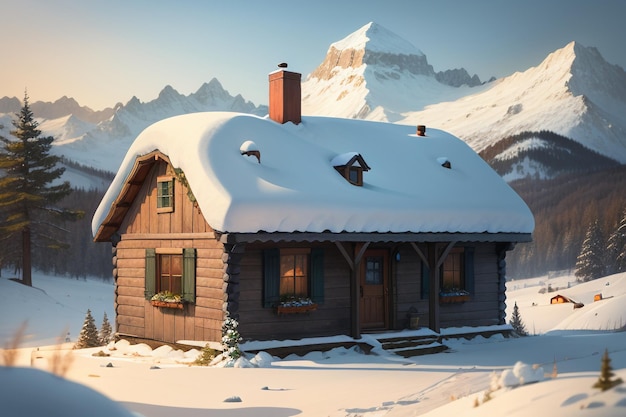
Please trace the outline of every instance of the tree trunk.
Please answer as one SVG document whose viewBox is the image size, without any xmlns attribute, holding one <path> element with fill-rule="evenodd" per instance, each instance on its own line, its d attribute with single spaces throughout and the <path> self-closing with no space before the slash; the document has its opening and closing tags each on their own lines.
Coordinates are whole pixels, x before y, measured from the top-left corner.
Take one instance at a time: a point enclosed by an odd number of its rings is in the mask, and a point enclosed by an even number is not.
<svg viewBox="0 0 626 417">
<path fill-rule="evenodd" d="M 22 283 L 32 287 L 31 264 L 31 234 L 30 227 L 27 226 L 23 229 L 22 234 L 22 275 L 23 273 Z"/>
</svg>

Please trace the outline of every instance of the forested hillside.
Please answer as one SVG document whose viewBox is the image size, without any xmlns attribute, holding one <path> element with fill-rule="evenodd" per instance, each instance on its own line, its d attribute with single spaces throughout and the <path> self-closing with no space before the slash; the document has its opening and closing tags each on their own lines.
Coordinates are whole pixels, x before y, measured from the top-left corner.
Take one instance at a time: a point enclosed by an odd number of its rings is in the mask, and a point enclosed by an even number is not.
<svg viewBox="0 0 626 417">
<path fill-rule="evenodd" d="M 72 193 L 61 202 L 62 206 L 78 210 L 82 210 L 85 214 L 83 218 L 79 220 L 58 225 L 60 229 L 58 238 L 67 243 L 70 247 L 61 249 L 39 248 L 33 251 L 33 265 L 36 269 L 46 272 L 78 278 L 79 277 L 93 276 L 105 279 L 110 279 L 112 275 L 111 252 L 111 244 L 92 242 L 91 221 L 94 213 L 103 195 L 103 191 L 75 189 Z"/>
<path fill-rule="evenodd" d="M 554 270 L 573 269 L 587 230 L 593 221 L 598 219 L 605 242 L 619 224 L 620 218 L 626 205 L 626 166 L 620 166 L 588 173 L 582 175 L 573 173 L 548 180 L 526 179 L 514 181 L 511 185 L 529 205 L 535 217 L 536 225 L 532 243 L 518 244 L 515 250 L 507 255 L 507 269 L 509 277 L 519 278 L 539 275 Z"/>
</svg>

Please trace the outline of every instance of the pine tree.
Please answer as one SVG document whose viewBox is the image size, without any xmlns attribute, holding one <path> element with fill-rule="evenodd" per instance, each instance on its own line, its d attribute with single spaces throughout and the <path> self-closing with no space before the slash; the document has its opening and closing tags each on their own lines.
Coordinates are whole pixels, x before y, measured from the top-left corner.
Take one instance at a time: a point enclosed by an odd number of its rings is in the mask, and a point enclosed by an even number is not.
<svg viewBox="0 0 626 417">
<path fill-rule="evenodd" d="M 609 237 L 607 247 L 609 272 L 612 273 L 626 272 L 626 209 L 624 209 L 620 222 L 616 229 Z"/>
<path fill-rule="evenodd" d="M 516 302 L 513 309 L 512 316 L 509 322 L 516 334 L 520 336 L 527 336 L 528 334 L 524 324 L 521 318 L 517 304 Z"/>
<path fill-rule="evenodd" d="M 239 343 L 242 339 L 238 330 L 237 329 L 239 324 L 237 320 L 228 316 L 222 326 L 222 345 L 224 358 L 232 362 L 242 356 L 242 353 L 239 346 Z"/>
<path fill-rule="evenodd" d="M 29 105 L 28 97 L 25 93 L 24 104 L 17 116 L 18 120 L 13 121 L 14 130 L 10 132 L 14 139 L 0 137 L 0 201 L 0 242 L 4 250 L 0 254 L 0 266 L 12 266 L 23 272 L 22 282 L 27 285 L 32 285 L 31 272 L 32 268 L 31 253 L 31 246 L 54 247 L 60 248 L 65 245 L 57 239 L 59 227 L 50 221 L 55 220 L 74 220 L 83 216 L 82 212 L 61 209 L 54 206 L 58 201 L 69 194 L 71 190 L 69 182 L 58 182 L 65 169 L 56 166 L 61 158 L 49 154 L 54 137 L 42 137 Z"/>
<path fill-rule="evenodd" d="M 594 388 L 598 388 L 605 391 L 623 382 L 621 378 L 614 380 L 610 379 L 614 376 L 610 363 L 611 361 L 608 354 L 608 349 L 605 349 L 605 353 L 603 355 L 601 363 L 601 374 L 597 382 L 593 386 Z"/>
<path fill-rule="evenodd" d="M 108 319 L 106 312 L 104 312 L 104 314 L 99 334 L 99 344 L 102 346 L 106 345 L 111 341 L 112 337 L 112 327 Z"/>
<path fill-rule="evenodd" d="M 93 317 L 90 310 L 88 308 L 85 318 L 79 337 L 73 349 L 81 349 L 85 348 L 96 347 L 100 345 L 98 331 Z"/>
<path fill-rule="evenodd" d="M 605 273 L 604 249 L 605 245 L 603 243 L 602 234 L 598 220 L 595 220 L 589 227 L 585 236 L 580 253 L 577 258 L 575 276 L 581 281 L 588 281 L 602 277 Z"/>
</svg>

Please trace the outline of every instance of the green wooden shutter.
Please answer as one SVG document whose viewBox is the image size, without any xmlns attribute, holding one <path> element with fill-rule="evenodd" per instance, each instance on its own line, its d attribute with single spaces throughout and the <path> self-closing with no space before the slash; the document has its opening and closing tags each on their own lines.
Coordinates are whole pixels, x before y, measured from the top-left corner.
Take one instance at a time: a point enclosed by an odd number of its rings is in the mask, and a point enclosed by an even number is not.
<svg viewBox="0 0 626 417">
<path fill-rule="evenodd" d="M 321 248 L 313 248 L 311 251 L 311 265 L 310 298 L 317 303 L 322 303 L 324 300 L 324 250 Z"/>
<path fill-rule="evenodd" d="M 421 264 L 421 298 L 424 299 L 429 299 L 429 269 L 426 263 L 422 261 Z"/>
<path fill-rule="evenodd" d="M 183 291 L 182 298 L 188 302 L 195 303 L 196 261 L 196 249 L 192 248 L 185 248 L 183 251 L 183 270 L 182 285 Z"/>
<path fill-rule="evenodd" d="M 280 302 L 280 250 L 276 248 L 277 249 L 267 249 L 263 251 L 264 260 L 263 269 L 264 273 L 263 278 L 263 307 L 273 307 L 274 304 Z"/>
<path fill-rule="evenodd" d="M 474 293 L 475 286 L 474 271 L 474 247 L 464 247 L 464 262 L 465 284 L 465 290 L 472 294 Z"/>
<path fill-rule="evenodd" d="M 144 294 L 146 299 L 150 299 L 156 292 L 156 253 L 155 249 L 146 249 L 145 254 L 145 289 Z"/>
</svg>

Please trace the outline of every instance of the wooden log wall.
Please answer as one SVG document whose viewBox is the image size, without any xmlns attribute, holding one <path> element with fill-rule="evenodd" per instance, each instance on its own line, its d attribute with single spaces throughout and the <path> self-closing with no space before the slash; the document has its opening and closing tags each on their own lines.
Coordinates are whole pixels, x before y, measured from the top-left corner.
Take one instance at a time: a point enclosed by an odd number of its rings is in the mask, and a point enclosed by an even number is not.
<svg viewBox="0 0 626 417">
<path fill-rule="evenodd" d="M 217 241 L 213 232 L 200 211 L 187 195 L 188 189 L 176 180 L 174 211 L 170 213 L 156 213 L 156 176 L 174 173 L 167 164 L 160 162 L 153 168 L 120 228 L 121 239 L 116 246 L 116 293 L 115 302 L 117 331 L 122 334 L 169 342 L 184 340 L 221 341 L 221 327 L 224 316 L 222 308 L 222 295 L 224 264 L 222 257 L 224 252 L 222 244 Z M 181 310 L 152 306 L 149 300 L 145 300 L 145 252 L 146 248 L 195 248 L 197 252 L 196 267 L 196 304 L 188 304 Z"/>
<path fill-rule="evenodd" d="M 474 260 L 475 269 L 474 274 L 474 291 L 470 296 L 470 301 L 464 303 L 442 304 L 440 308 L 441 328 L 449 327 L 482 326 L 501 324 L 499 305 L 500 287 L 500 277 L 498 271 L 498 259 L 495 243 L 484 243 L 475 245 Z"/>
<path fill-rule="evenodd" d="M 271 247 L 305 247 L 301 245 L 279 244 L 272 245 L 248 244 L 245 251 L 245 256 L 241 259 L 239 310 L 239 330 L 244 340 L 273 340 L 296 339 L 315 336 L 327 336 L 341 334 L 350 334 L 350 270 L 345 260 L 334 244 L 317 244 L 324 247 L 324 259 L 325 293 L 324 302 L 319 304 L 316 311 L 300 314 L 277 315 L 275 308 L 263 308 L 263 249 Z"/>
</svg>

